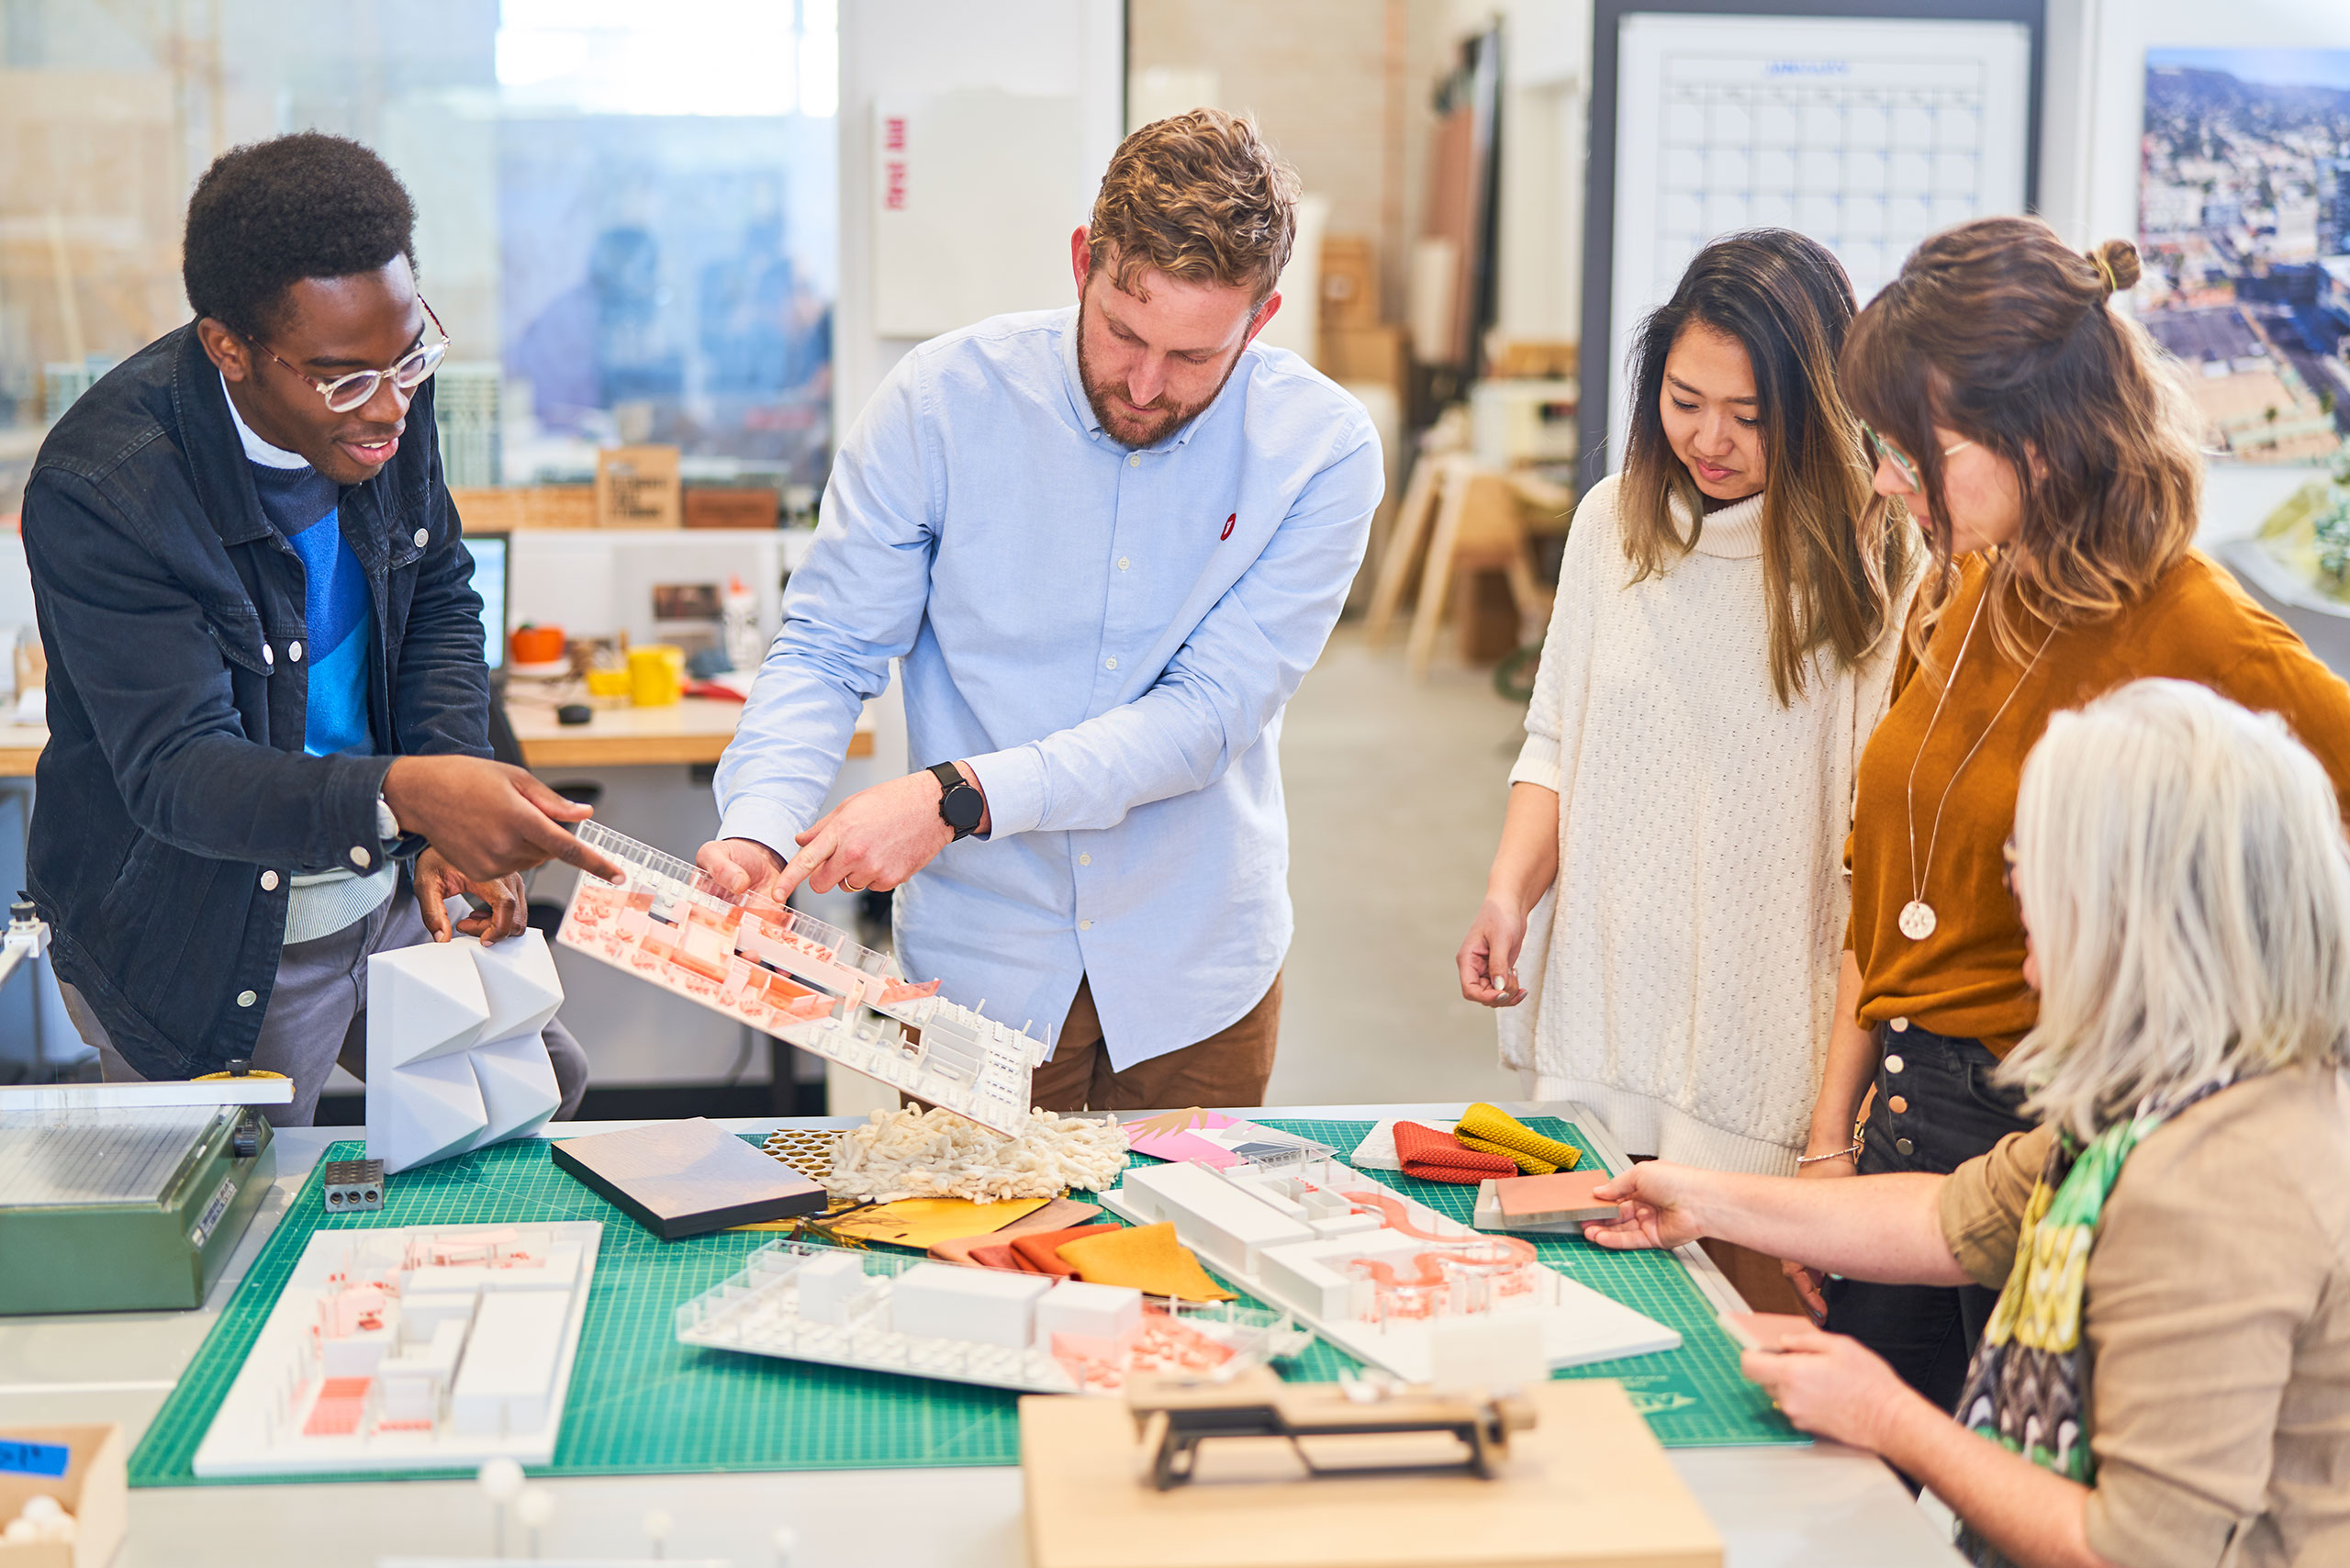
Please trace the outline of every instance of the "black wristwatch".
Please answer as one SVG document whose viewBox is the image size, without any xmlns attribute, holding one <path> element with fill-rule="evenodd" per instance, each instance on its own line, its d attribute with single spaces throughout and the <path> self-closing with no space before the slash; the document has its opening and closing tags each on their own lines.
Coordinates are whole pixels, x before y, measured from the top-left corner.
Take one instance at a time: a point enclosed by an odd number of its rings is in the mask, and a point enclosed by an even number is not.
<svg viewBox="0 0 2350 1568">
<path fill-rule="evenodd" d="M 976 830 L 985 812 L 986 804 L 982 792 L 968 782 L 953 762 L 936 764 L 928 770 L 940 780 L 943 792 L 939 806 L 940 817 L 952 828 L 954 840 L 962 840 Z"/>
</svg>

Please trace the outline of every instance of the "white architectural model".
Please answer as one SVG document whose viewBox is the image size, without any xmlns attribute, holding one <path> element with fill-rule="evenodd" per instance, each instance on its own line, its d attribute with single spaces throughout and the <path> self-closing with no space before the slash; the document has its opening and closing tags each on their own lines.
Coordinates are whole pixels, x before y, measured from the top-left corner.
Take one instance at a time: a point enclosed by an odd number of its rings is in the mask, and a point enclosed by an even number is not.
<svg viewBox="0 0 2350 1568">
<path fill-rule="evenodd" d="M 1528 1242 L 1465 1227 L 1330 1159 L 1271 1169 L 1246 1163 L 1221 1170 L 1192 1162 L 1136 1167 L 1102 1201 L 1112 1212 L 1135 1224 L 1173 1222 L 1178 1238 L 1219 1275 L 1272 1306 L 1293 1312 L 1339 1348 L 1411 1382 L 1427 1382 L 1438 1371 L 1438 1339 L 1447 1327 L 1464 1319 L 1524 1316 L 1539 1325 L 1542 1360 L 1553 1368 L 1673 1349 L 1681 1343 L 1678 1333 L 1542 1265 Z"/>
<path fill-rule="evenodd" d="M 797 1046 L 1012 1137 L 1028 1126 L 1030 1076 L 1046 1051 L 1043 1042 L 936 996 L 938 981 L 906 981 L 890 958 L 857 945 L 838 928 L 767 901 L 722 896 L 694 867 L 589 821 L 577 828 L 579 839 L 610 855 L 629 874 L 621 887 L 581 876 L 557 940 Z"/>
<path fill-rule="evenodd" d="M 1136 1290 L 782 1241 L 753 1254 L 745 1270 L 677 1310 L 676 1337 L 685 1344 L 1038 1393 L 1115 1393 L 1136 1371 L 1178 1371 L 1209 1375 L 1293 1353 L 1312 1341 L 1283 1316 L 1227 1305 L 1148 1302 Z"/>
<path fill-rule="evenodd" d="M 482 1225 L 320 1231 L 313 1235 L 194 1458 L 194 1472 L 202 1478 L 473 1466 L 501 1455 L 524 1464 L 547 1463 L 553 1457 L 602 1226 L 594 1221 L 506 1226 Z"/>
<path fill-rule="evenodd" d="M 464 936 L 370 956 L 366 1037 L 368 1154 L 391 1173 L 538 1130 L 558 1106 L 561 1096 L 542 1033 L 563 1002 L 562 988 L 542 933 L 530 930 L 490 946 Z"/>
</svg>

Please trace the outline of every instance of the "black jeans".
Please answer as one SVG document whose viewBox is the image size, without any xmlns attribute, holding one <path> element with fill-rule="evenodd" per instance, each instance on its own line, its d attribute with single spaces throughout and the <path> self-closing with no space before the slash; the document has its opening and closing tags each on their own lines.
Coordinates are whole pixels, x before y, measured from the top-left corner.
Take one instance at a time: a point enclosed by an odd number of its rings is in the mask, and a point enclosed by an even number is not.
<svg viewBox="0 0 2350 1568">
<path fill-rule="evenodd" d="M 1942 1036 L 1914 1026 L 1899 1030 L 1888 1025 L 1877 1028 L 1881 1058 L 1858 1168 L 1862 1175 L 1910 1170 L 1946 1174 L 1969 1159 L 1986 1152 L 2009 1132 L 2027 1131 L 2033 1126 L 2017 1114 L 2022 1093 L 1993 1084 L 1990 1074 L 1998 1060 L 1976 1039 Z M 1883 1357 L 1906 1382 L 1943 1411 L 1954 1410 L 1974 1348 L 1996 1304 L 1998 1293 L 1971 1284 L 1955 1288 L 1886 1284 L 1831 1278 L 1825 1286 L 1829 1330 L 1853 1337 Z"/>
</svg>

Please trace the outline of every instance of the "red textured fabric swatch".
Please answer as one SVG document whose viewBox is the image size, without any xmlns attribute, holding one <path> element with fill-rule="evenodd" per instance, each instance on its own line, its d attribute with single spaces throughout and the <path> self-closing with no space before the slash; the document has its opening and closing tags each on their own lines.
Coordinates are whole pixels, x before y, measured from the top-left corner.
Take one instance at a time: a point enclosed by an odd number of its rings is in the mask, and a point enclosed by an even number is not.
<svg viewBox="0 0 2350 1568">
<path fill-rule="evenodd" d="M 1400 1120 L 1394 1126 L 1394 1141 L 1404 1173 L 1425 1180 L 1460 1184 L 1476 1184 L 1484 1180 L 1513 1177 L 1521 1173 L 1516 1164 L 1505 1157 L 1467 1148 L 1450 1135 L 1416 1123 Z"/>
</svg>

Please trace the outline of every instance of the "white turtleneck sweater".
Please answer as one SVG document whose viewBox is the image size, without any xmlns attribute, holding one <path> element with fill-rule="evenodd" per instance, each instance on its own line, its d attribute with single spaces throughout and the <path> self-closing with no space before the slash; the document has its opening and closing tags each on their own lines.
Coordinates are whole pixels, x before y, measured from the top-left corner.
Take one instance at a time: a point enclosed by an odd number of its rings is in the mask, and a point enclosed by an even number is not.
<svg viewBox="0 0 2350 1568">
<path fill-rule="evenodd" d="M 1859 755 L 1886 703 L 1895 636 L 1857 671 L 1818 655 L 1806 694 L 1781 707 L 1771 679 L 1759 495 L 1707 515 L 1696 547 L 1662 576 L 1631 583 L 1611 476 L 1587 493 L 1572 521 L 1520 758 L 1509 776 L 1560 793 L 1560 868 L 1554 889 L 1531 915 L 1518 971 L 1528 1000 L 1499 1014 L 1504 1066 L 1518 1070 L 1532 1098 L 1577 1100 L 1594 1110 L 1628 1150 L 1727 1170 L 1789 1174 L 1805 1142 L 1834 1011 L 1849 897 L 1842 864 Z"/>
</svg>

